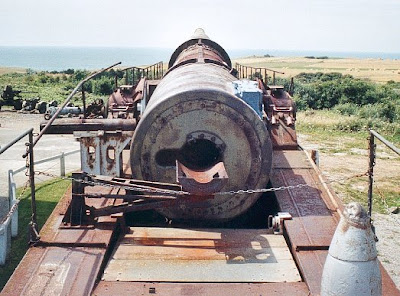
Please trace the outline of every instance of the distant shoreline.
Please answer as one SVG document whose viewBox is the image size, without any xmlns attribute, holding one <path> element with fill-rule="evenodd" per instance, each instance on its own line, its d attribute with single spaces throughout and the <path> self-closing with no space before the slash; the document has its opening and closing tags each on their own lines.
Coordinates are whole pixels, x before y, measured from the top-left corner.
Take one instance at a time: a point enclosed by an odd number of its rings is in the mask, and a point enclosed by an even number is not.
<svg viewBox="0 0 400 296">
<path fill-rule="evenodd" d="M 320 56 L 296 57 L 278 57 L 274 56 L 270 57 L 252 55 L 245 57 L 232 59 L 233 67 L 237 63 L 248 66 L 257 67 L 263 67 L 276 70 L 286 74 L 279 74 L 278 77 L 294 77 L 298 74 L 303 72 L 308 73 L 313 73 L 320 72 L 324 73 L 337 72 L 357 78 L 365 79 L 381 83 L 385 83 L 391 81 L 400 82 L 400 59 L 396 60 L 383 59 L 379 58 L 336 58 Z M 0 74 L 13 73 L 26 73 L 29 68 L 17 67 L 8 67 L 0 66 Z M 36 70 L 37 72 L 44 71 L 52 72 L 53 71 L 64 71 L 68 69 L 72 69 L 76 70 L 85 69 L 82 67 L 71 67 L 59 70 Z M 111 64 L 104 64 L 96 69 L 103 68 Z M 136 66 L 142 66 L 146 64 L 136 64 Z M 125 67 L 126 65 L 121 66 Z"/>
<path fill-rule="evenodd" d="M 28 69 L 32 69 L 36 71 L 60 71 L 70 69 L 85 69 L 90 70 L 99 69 L 121 61 L 123 66 L 143 65 L 147 65 L 162 61 L 166 63 L 169 59 L 173 52 L 173 49 L 161 48 L 124 48 L 102 47 L 30 47 L 0 46 L 0 67 L 7 67 Z M 325 56 L 331 58 L 386 59 L 395 60 L 400 59 L 400 53 L 349 52 L 309 51 L 277 50 L 259 49 L 228 49 L 227 51 L 232 60 L 244 57 L 253 57 L 258 56 L 263 57 L 267 55 L 274 57 L 304 57 L 308 56 L 321 57 Z"/>
</svg>

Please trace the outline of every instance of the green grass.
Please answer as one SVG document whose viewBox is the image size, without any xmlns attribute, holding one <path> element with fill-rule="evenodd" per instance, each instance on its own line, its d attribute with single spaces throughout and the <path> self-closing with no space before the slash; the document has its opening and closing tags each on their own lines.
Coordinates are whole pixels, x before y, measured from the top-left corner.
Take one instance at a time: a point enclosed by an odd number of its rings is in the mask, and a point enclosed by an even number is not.
<svg viewBox="0 0 400 296">
<path fill-rule="evenodd" d="M 388 188 L 383 186 L 379 186 L 379 182 L 374 185 L 373 192 L 373 212 L 378 212 L 382 214 L 387 214 L 387 207 L 400 207 L 400 193 L 392 187 Z M 361 183 L 366 184 L 365 179 L 363 180 L 351 180 L 343 184 L 336 184 L 335 189 L 346 193 L 346 196 L 343 201 L 346 203 L 354 201 L 361 203 L 366 210 L 368 208 L 367 189 L 361 190 L 355 186 Z"/>
<path fill-rule="evenodd" d="M 367 169 L 368 159 L 368 138 L 369 134 L 366 128 L 358 131 L 349 131 L 338 129 L 339 124 L 351 118 L 356 121 L 357 117 L 342 115 L 330 110 L 299 111 L 296 123 L 296 129 L 298 133 L 307 136 L 306 141 L 313 144 L 317 144 L 321 153 L 327 155 L 334 155 L 339 152 L 345 156 L 338 156 L 338 163 L 349 157 L 365 157 L 365 167 L 356 168 L 353 172 L 351 170 L 341 171 L 341 169 L 333 167 L 325 169 L 329 175 L 332 175 L 332 179 L 338 179 L 334 176 L 344 174 L 353 175 L 358 169 L 360 174 Z M 386 207 L 400 207 L 400 156 L 397 156 L 376 139 L 377 149 L 377 157 L 375 171 L 375 179 L 373 193 L 373 210 L 384 214 L 388 213 Z M 368 179 L 366 177 L 345 180 L 339 183 L 332 183 L 333 188 L 339 193 L 345 203 L 352 201 L 360 202 L 363 206 L 367 207 L 368 193 Z M 376 131 L 393 143 L 400 148 L 400 140 L 398 136 L 394 136 L 378 129 Z M 396 166 L 399 168 L 397 176 L 387 176 L 382 173 L 386 165 Z M 355 152 L 351 149 L 357 149 Z M 377 171 L 380 166 L 381 170 Z M 363 155 L 360 151 L 364 151 Z"/>
<path fill-rule="evenodd" d="M 30 190 L 27 190 L 22 196 L 19 205 L 19 215 L 18 236 L 12 240 L 10 256 L 5 265 L 0 267 L 0 292 L 28 249 L 28 223 L 30 222 L 31 214 L 31 205 Z M 55 179 L 50 181 L 44 182 L 36 186 L 37 217 L 39 229 L 43 226 L 46 221 L 61 197 L 63 196 L 71 183 L 69 180 Z M 19 189 L 17 194 L 20 195 L 22 189 Z"/>
</svg>

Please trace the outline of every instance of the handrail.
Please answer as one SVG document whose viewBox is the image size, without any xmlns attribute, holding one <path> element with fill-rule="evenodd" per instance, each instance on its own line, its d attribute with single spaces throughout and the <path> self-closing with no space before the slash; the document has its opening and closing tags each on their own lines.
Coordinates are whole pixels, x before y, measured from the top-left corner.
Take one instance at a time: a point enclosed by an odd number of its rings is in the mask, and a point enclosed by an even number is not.
<svg viewBox="0 0 400 296">
<path fill-rule="evenodd" d="M 64 153 L 64 152 L 58 155 L 53 156 L 48 158 L 42 159 L 38 161 L 35 161 L 34 164 L 35 165 L 41 164 L 46 162 L 58 159 L 60 159 L 63 157 L 69 156 L 69 155 L 80 152 L 80 149 L 79 149 L 68 152 Z M 13 173 L 14 175 L 23 171 L 26 169 L 26 166 L 24 166 L 15 170 L 13 170 Z"/>
<path fill-rule="evenodd" d="M 400 155 L 400 149 L 395 146 L 394 145 L 394 144 L 385 139 L 385 138 L 375 131 L 371 129 L 369 131 L 373 136 L 377 138 L 384 144 L 394 152 L 399 155 Z"/>
<path fill-rule="evenodd" d="M 26 136 L 32 132 L 33 132 L 33 128 L 30 129 L 16 137 L 15 139 L 10 142 L 4 147 L 0 149 L 0 154 L 1 154 L 8 150 L 8 149 L 19 141 Z"/>
<path fill-rule="evenodd" d="M 152 73 L 152 79 L 160 79 L 163 75 L 163 62 L 161 61 L 159 62 L 146 67 L 139 67 L 135 66 L 129 67 L 122 69 L 122 71 L 125 71 L 125 83 L 129 85 L 128 76 L 128 70 L 132 70 L 132 85 L 135 86 L 144 75 L 148 78 L 150 72 L 151 75 Z M 139 75 L 138 79 L 135 78 Z"/>
<path fill-rule="evenodd" d="M 13 140 L 0 149 L 0 154 L 2 154 L 19 141 L 28 135 L 29 139 L 28 143 L 26 144 L 27 148 L 27 155 L 29 155 L 29 170 L 30 168 L 29 178 L 31 190 L 31 199 L 32 213 L 30 227 L 30 241 L 33 238 L 32 233 L 37 233 L 36 212 L 35 189 L 33 171 L 33 152 L 32 148 L 33 138 L 33 127 L 18 136 Z M 9 201 L 10 203 L 10 207 L 9 211 L 5 217 L 0 220 L 0 230 L 7 228 L 11 224 L 11 236 L 16 236 L 18 232 L 18 200 L 16 200 L 15 191 L 16 190 L 15 185 L 11 171 L 8 172 L 9 186 L 9 195 L 13 195 L 12 196 Z M 3 265 L 5 262 L 8 254 L 10 243 L 9 245 L 7 241 L 8 237 L 8 231 L 7 229 L 5 235 L 0 233 L 0 237 L 3 236 L 0 241 L 2 245 L 6 241 L 6 248 L 0 248 L 0 265 Z M 14 184 L 10 184 L 11 181 Z"/>
<path fill-rule="evenodd" d="M 264 79 L 266 84 L 267 82 L 268 75 L 267 71 L 269 71 L 273 73 L 273 84 L 275 84 L 275 73 L 281 74 L 285 74 L 286 73 L 282 72 L 267 68 L 263 67 L 255 67 L 242 65 L 238 63 L 236 63 L 235 67 L 238 72 L 239 76 L 238 79 L 244 78 L 248 78 L 252 75 L 257 73 L 262 74 L 263 71 L 264 75 Z M 248 69 L 249 70 L 249 74 L 251 75 L 248 75 Z"/>
</svg>

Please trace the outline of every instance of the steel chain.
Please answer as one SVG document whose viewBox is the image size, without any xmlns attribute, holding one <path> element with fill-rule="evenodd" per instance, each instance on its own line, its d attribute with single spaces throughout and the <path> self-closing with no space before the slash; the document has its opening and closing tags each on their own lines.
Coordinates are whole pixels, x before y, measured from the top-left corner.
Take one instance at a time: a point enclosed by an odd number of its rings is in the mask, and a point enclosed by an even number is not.
<svg viewBox="0 0 400 296">
<path fill-rule="evenodd" d="M 70 177 L 61 177 L 47 172 L 35 171 L 35 174 L 42 175 L 53 178 L 60 178 L 64 180 L 69 180 L 86 184 L 94 186 L 102 186 L 117 189 L 133 190 L 146 193 L 161 193 L 175 195 L 190 195 L 190 193 L 185 191 L 181 191 L 161 189 L 153 188 L 155 189 L 150 189 L 138 187 L 133 187 L 121 185 L 117 185 L 109 184 L 82 179 L 77 179 Z M 215 195 L 227 195 L 246 194 L 250 194 L 272 192 L 294 189 L 313 186 L 313 184 L 298 184 L 296 185 L 282 186 L 273 188 L 253 189 L 232 191 L 220 192 L 215 193 Z M 314 184 L 315 186 L 325 184 L 337 183 L 359 177 L 368 176 L 369 172 L 367 172 L 340 179 L 322 182 L 315 182 Z M 7 220 L 16 210 L 21 197 L 25 192 L 29 184 L 29 179 L 25 184 L 25 185 L 21 193 L 17 199 L 17 201 L 12 207 L 9 212 L 2 220 L 0 224 Z M 385 204 L 388 212 L 388 207 L 386 203 Z M 87 176 L 92 177 L 91 174 Z"/>
<path fill-rule="evenodd" d="M 153 188 L 155 189 L 150 189 L 138 187 L 133 187 L 121 185 L 105 184 L 106 183 L 97 182 L 81 179 L 75 179 L 71 177 L 61 177 L 47 172 L 35 171 L 35 174 L 40 175 L 74 181 L 86 184 L 95 186 L 95 185 L 113 188 L 119 189 L 132 190 L 148 193 L 161 193 L 175 195 L 190 195 L 190 193 L 185 191 L 181 191 L 161 189 Z M 368 172 L 364 172 L 366 173 L 358 174 L 345 178 L 329 181 L 320 182 L 316 182 L 313 184 L 301 184 L 269 188 L 255 189 L 242 190 L 221 192 L 213 193 L 216 195 L 225 195 L 246 194 L 250 194 L 271 192 L 287 190 L 300 188 L 305 187 L 310 187 L 314 185 L 319 185 L 326 184 L 337 183 L 359 177 L 366 176 L 368 175 Z M 92 175 L 88 175 L 89 177 L 93 177 Z"/>
<path fill-rule="evenodd" d="M 8 213 L 0 221 L 0 225 L 4 223 L 7 219 L 11 217 L 17 209 L 22 196 L 25 192 L 27 188 L 29 185 L 29 179 L 25 184 L 21 192 L 17 198 L 16 197 L 16 201 L 10 209 Z"/>
</svg>

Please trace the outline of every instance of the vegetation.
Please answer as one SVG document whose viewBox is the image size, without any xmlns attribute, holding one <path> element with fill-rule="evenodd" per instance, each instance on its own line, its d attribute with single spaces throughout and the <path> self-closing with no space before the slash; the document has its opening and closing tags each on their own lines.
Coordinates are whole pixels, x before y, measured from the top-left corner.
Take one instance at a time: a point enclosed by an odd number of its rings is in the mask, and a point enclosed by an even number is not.
<svg viewBox="0 0 400 296">
<path fill-rule="evenodd" d="M 31 217 L 30 192 L 29 190 L 22 194 L 20 203 L 19 204 L 19 209 L 18 236 L 14 239 L 12 241 L 10 256 L 5 266 L 0 266 L 0 292 L 28 249 L 28 244 L 27 227 Z M 37 213 L 39 229 L 42 227 L 61 197 L 62 197 L 71 183 L 69 180 L 53 179 L 55 180 L 48 181 L 36 186 Z M 20 188 L 17 193 L 19 195 L 22 193 Z"/>
<path fill-rule="evenodd" d="M 305 58 L 310 59 L 329 59 L 329 57 L 327 56 L 321 56 L 317 57 L 313 56 L 305 56 Z"/>
<path fill-rule="evenodd" d="M 300 143 L 304 145 L 304 142 L 313 146 L 317 145 L 321 155 L 321 161 L 322 169 L 326 174 L 329 180 L 333 180 L 332 186 L 344 202 L 357 201 L 367 207 L 368 179 L 366 175 L 360 176 L 368 170 L 368 132 L 366 129 L 350 132 L 341 130 L 338 126 L 340 126 L 349 119 L 356 121 L 357 117 L 353 115 L 343 115 L 335 111 L 329 110 L 308 110 L 306 111 L 300 111 L 297 116 L 296 129 L 301 136 Z M 400 159 L 396 154 L 387 148 L 377 140 L 377 158 L 374 177 L 375 181 L 373 194 L 374 196 L 373 209 L 381 213 L 387 213 L 387 208 L 394 207 L 400 207 L 400 183 L 398 166 Z M 389 138 L 387 134 L 378 129 L 386 138 Z M 398 140 L 393 142 L 399 147 L 400 143 Z"/>
<path fill-rule="evenodd" d="M 6 85 L 12 85 L 14 90 L 21 90 L 31 93 L 21 94 L 23 98 L 34 97 L 40 97 L 40 99 L 48 102 L 55 100 L 62 103 L 79 82 L 91 73 L 85 70 L 76 70 L 70 69 L 59 72 L 55 71 L 49 72 L 44 71 L 38 72 L 29 69 L 24 73 L 7 73 L 0 76 L 0 86 L 3 90 Z M 106 72 L 87 82 L 84 86 L 87 98 L 89 103 L 99 97 L 106 98 L 113 92 L 115 85 L 115 76 L 117 76 L 119 85 L 122 83 L 123 72 L 119 70 L 112 70 Z M 81 98 L 79 94 L 75 96 L 74 103 L 81 104 Z"/>
<path fill-rule="evenodd" d="M 372 82 L 355 78 L 349 75 L 344 75 L 340 73 L 319 73 L 301 73 L 295 77 L 294 97 L 298 110 L 328 110 L 343 115 L 340 121 L 329 127 L 329 129 L 347 132 L 354 132 L 365 131 L 372 127 L 384 133 L 390 140 L 400 143 L 400 99 L 399 84 L 392 81 L 385 84 L 379 84 Z M 278 82 L 288 87 L 289 83 L 289 79 L 280 79 Z"/>
<path fill-rule="evenodd" d="M 325 162 L 324 170 L 333 180 L 342 178 L 342 181 L 332 183 L 333 188 L 340 196 L 344 202 L 357 201 L 367 207 L 368 180 L 366 175 L 353 178 L 348 178 L 366 172 L 368 167 L 368 129 L 373 128 L 400 148 L 400 84 L 393 81 L 382 84 L 356 78 L 336 72 L 330 73 L 318 73 L 300 73 L 295 77 L 294 98 L 299 111 L 296 127 L 298 133 L 306 137 L 311 145 L 317 145 Z M 400 191 L 397 166 L 399 157 L 377 141 L 377 159 L 374 189 L 374 210 L 384 213 L 391 207 L 400 207 Z M 288 89 L 290 81 L 286 79 L 279 79 L 278 83 L 283 85 Z"/>
</svg>

